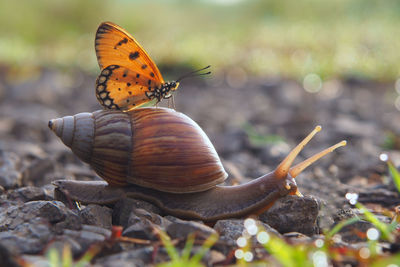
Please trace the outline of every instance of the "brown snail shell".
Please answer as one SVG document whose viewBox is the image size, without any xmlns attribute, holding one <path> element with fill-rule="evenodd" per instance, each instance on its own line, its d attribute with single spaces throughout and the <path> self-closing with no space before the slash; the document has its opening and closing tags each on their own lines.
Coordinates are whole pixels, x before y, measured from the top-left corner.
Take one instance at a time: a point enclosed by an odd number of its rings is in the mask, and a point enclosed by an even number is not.
<svg viewBox="0 0 400 267">
<path fill-rule="evenodd" d="M 165 108 L 141 108 L 126 112 L 104 110 L 68 116 L 50 121 L 49 126 L 74 153 L 83 161 L 89 164 L 94 169 L 96 173 L 111 185 L 119 185 L 134 184 L 166 192 L 181 193 L 187 193 L 203 191 L 223 182 L 227 176 L 215 149 L 204 131 L 191 119 L 187 116 L 174 110 Z"/>
</svg>

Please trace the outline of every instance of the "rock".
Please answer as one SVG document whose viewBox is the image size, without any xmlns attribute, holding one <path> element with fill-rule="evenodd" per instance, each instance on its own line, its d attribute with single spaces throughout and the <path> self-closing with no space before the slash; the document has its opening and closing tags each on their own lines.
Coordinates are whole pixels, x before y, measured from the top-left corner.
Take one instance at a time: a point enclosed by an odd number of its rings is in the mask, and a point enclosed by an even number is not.
<svg viewBox="0 0 400 267">
<path fill-rule="evenodd" d="M 73 240 L 79 243 L 80 246 L 82 251 L 86 251 L 91 245 L 95 243 L 103 242 L 105 241 L 107 237 L 102 234 L 97 233 L 92 231 L 84 230 L 83 229 L 78 231 L 74 230 L 65 229 L 64 232 L 64 236 L 68 236 L 69 237 Z"/>
<path fill-rule="evenodd" d="M 23 184 L 33 184 L 37 186 L 41 186 L 49 182 L 50 181 L 44 181 L 46 174 L 54 171 L 54 167 L 55 163 L 52 159 L 48 158 L 37 158 L 31 162 L 24 170 L 22 174 L 22 178 Z"/>
<path fill-rule="evenodd" d="M 53 236 L 50 231 L 48 227 L 39 220 L 41 219 L 37 219 L 29 223 L 25 223 L 18 225 L 15 229 L 10 231 L 0 232 L 0 243 L 8 248 L 13 251 L 24 254 L 36 254 L 41 252 L 45 247 L 48 242 Z"/>
<path fill-rule="evenodd" d="M 171 222 L 157 214 L 152 213 L 147 211 L 143 209 L 134 209 L 131 213 L 127 223 L 128 227 L 123 231 L 123 235 L 125 236 L 143 239 L 150 240 L 159 240 L 158 236 L 154 230 L 154 225 L 160 226 L 164 231 L 167 225 L 171 224 Z"/>
<path fill-rule="evenodd" d="M 56 236 L 46 247 L 43 254 L 47 254 L 50 250 L 55 249 L 58 251 L 59 255 L 62 255 L 64 249 L 67 245 L 70 249 L 73 257 L 75 258 L 82 255 L 85 251 L 82 247 L 80 243 L 73 238 L 67 235 L 64 235 L 60 236 Z"/>
<path fill-rule="evenodd" d="M 17 264 L 15 260 L 15 251 L 12 252 L 9 247 L 3 246 L 0 242 L 0 262 L 2 266 L 13 267 L 17 267 L 21 266 Z M 14 252 L 14 256 L 13 254 Z"/>
<path fill-rule="evenodd" d="M 27 202 L 20 206 L 12 206 L 0 213 L 0 231 L 14 230 L 19 225 L 26 222 L 30 223 L 40 219 L 44 224 L 48 224 L 52 227 L 52 231 L 59 232 L 57 229 L 64 229 L 60 226 L 70 227 L 73 229 L 81 227 L 81 222 L 79 217 L 72 211 L 66 208 L 64 204 L 58 201 L 30 201 L 32 202 Z"/>
<path fill-rule="evenodd" d="M 186 239 L 189 234 L 194 233 L 199 236 L 206 238 L 212 234 L 216 234 L 216 231 L 212 228 L 201 223 L 193 221 L 187 221 L 176 218 L 167 226 L 166 230 L 167 234 L 173 239 Z"/>
<path fill-rule="evenodd" d="M 343 227 L 336 235 L 340 236 L 342 241 L 350 243 L 364 242 L 368 240 L 365 234 L 369 228 L 375 228 L 375 226 L 371 223 L 367 221 L 361 220 L 348 225 Z"/>
<path fill-rule="evenodd" d="M 114 225 L 120 225 L 124 227 L 125 229 L 128 225 L 128 222 L 131 212 L 135 210 L 136 209 L 142 209 L 158 214 L 160 213 L 160 209 L 150 203 L 145 201 L 128 198 L 124 198 L 117 202 L 114 207 L 112 216 L 113 218 L 112 220 Z"/>
<path fill-rule="evenodd" d="M 122 235 L 124 236 L 141 239 L 148 240 L 152 240 L 154 241 L 159 239 L 157 234 L 154 230 L 153 223 L 146 219 L 142 219 L 138 217 L 137 218 L 137 222 L 132 224 L 123 231 Z"/>
<path fill-rule="evenodd" d="M 318 201 L 314 197 L 310 196 L 298 197 L 300 196 L 286 196 L 286 197 L 278 199 L 271 208 L 259 216 L 260 220 L 266 223 L 281 233 L 294 232 L 299 232 L 309 236 L 318 233 L 317 218 L 320 206 Z"/>
<path fill-rule="evenodd" d="M 20 165 L 20 159 L 17 155 L 17 154 L 10 152 L 0 151 L 0 186 L 5 187 L 3 188 L 8 189 L 13 188 L 21 184 L 22 175 L 19 169 Z"/>
<path fill-rule="evenodd" d="M 244 224 L 245 220 L 246 219 L 228 219 L 224 220 L 220 220 L 215 223 L 214 228 L 220 236 L 220 240 L 223 240 L 227 242 L 232 245 L 236 245 L 236 240 L 243 235 L 245 228 Z M 271 233 L 277 236 L 281 236 L 276 230 L 272 228 L 267 224 L 264 223 L 260 221 L 255 221 L 258 226 L 258 227 L 262 226 L 266 232 Z"/>
<path fill-rule="evenodd" d="M 142 248 L 126 251 L 97 259 L 95 262 L 96 266 L 110 267 L 119 266 L 126 267 L 147 266 L 154 263 L 153 260 L 154 247 L 145 247 Z M 167 256 L 164 255 L 165 260 L 167 260 Z M 157 256 L 161 255 L 158 251 Z"/>
<path fill-rule="evenodd" d="M 42 200 L 47 200 L 48 198 L 44 189 L 38 187 L 28 186 L 16 189 L 10 192 L 9 193 L 8 197 L 10 200 L 14 200 L 24 202 Z"/>
<path fill-rule="evenodd" d="M 94 204 L 90 204 L 85 207 L 85 208 L 78 212 L 83 221 L 83 223 L 90 225 L 94 225 L 108 229 L 111 229 L 112 225 L 112 211 L 111 209 L 104 206 L 102 206 Z"/>
</svg>

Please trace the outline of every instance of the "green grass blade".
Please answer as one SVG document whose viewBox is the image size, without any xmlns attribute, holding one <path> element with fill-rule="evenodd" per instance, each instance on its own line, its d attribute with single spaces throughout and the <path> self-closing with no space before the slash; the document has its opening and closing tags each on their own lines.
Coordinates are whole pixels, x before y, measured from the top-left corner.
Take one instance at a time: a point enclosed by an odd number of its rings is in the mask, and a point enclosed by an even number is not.
<svg viewBox="0 0 400 267">
<path fill-rule="evenodd" d="M 219 237 L 218 234 L 211 234 L 204 242 L 199 251 L 191 258 L 191 262 L 198 263 L 217 241 Z"/>
<path fill-rule="evenodd" d="M 340 222 L 333 227 L 326 235 L 326 238 L 329 239 L 330 239 L 344 227 L 348 225 L 352 224 L 358 221 L 360 221 L 360 218 L 358 217 L 354 217 Z"/>
<path fill-rule="evenodd" d="M 388 161 L 387 163 L 389 170 L 390 173 L 396 187 L 399 193 L 400 193 L 400 175 L 398 171 L 391 161 Z"/>
<path fill-rule="evenodd" d="M 382 236 L 385 240 L 392 241 L 393 241 L 393 237 L 390 231 L 389 230 L 388 225 L 382 222 L 372 213 L 364 206 L 360 203 L 356 203 L 356 205 L 355 206 L 363 213 L 366 220 L 370 222 L 381 232 Z"/>
<path fill-rule="evenodd" d="M 195 235 L 196 234 L 192 233 L 188 235 L 186 243 L 183 249 L 181 258 L 185 261 L 188 261 L 190 257 L 190 254 L 192 250 L 195 239 Z"/>
</svg>

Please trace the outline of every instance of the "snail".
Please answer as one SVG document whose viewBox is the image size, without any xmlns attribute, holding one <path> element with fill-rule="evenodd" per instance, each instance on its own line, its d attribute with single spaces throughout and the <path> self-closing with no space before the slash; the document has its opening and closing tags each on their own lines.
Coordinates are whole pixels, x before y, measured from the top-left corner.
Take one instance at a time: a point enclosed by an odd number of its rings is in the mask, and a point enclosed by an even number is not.
<svg viewBox="0 0 400 267">
<path fill-rule="evenodd" d="M 55 186 L 72 200 L 88 203 L 106 204 L 113 203 L 125 197 L 137 198 L 151 202 L 167 213 L 181 218 L 194 219 L 211 222 L 221 219 L 239 217 L 260 213 L 268 209 L 278 198 L 290 194 L 300 195 L 294 178 L 312 163 L 341 146 L 346 145 L 345 140 L 322 151 L 291 168 L 291 166 L 296 156 L 321 128 L 317 126 L 305 139 L 296 146 L 274 171 L 244 184 L 233 186 L 218 185 L 228 178 L 215 149 L 207 136 L 197 123 L 187 116 L 172 109 L 151 107 L 153 108 L 138 108 L 127 112 L 103 110 L 55 119 L 49 122 L 50 129 L 83 161 L 90 164 L 96 173 L 106 181 L 85 181 L 59 180 L 54 182 Z"/>
</svg>

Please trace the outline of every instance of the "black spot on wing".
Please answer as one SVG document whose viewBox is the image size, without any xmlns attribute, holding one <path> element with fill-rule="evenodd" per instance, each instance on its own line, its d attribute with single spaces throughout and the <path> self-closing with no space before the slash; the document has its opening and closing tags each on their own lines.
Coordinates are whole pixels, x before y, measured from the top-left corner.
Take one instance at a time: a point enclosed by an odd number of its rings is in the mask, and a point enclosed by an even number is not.
<svg viewBox="0 0 400 267">
<path fill-rule="evenodd" d="M 127 43 L 128 41 L 128 40 L 126 37 L 124 38 L 117 43 L 114 47 L 114 49 L 116 49 L 120 46 L 122 46 L 122 45 Z"/>
<path fill-rule="evenodd" d="M 146 63 L 145 65 L 144 63 L 141 67 L 142 69 L 146 69 L 147 67 Z"/>
<path fill-rule="evenodd" d="M 136 60 L 139 56 L 139 52 L 137 51 L 135 52 L 131 52 L 129 55 L 129 59 L 132 60 Z"/>
</svg>

